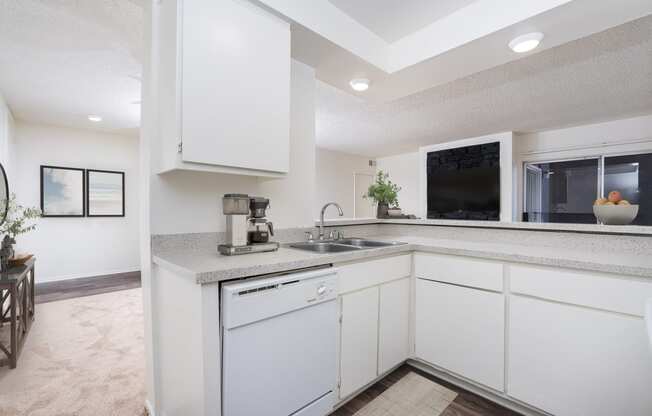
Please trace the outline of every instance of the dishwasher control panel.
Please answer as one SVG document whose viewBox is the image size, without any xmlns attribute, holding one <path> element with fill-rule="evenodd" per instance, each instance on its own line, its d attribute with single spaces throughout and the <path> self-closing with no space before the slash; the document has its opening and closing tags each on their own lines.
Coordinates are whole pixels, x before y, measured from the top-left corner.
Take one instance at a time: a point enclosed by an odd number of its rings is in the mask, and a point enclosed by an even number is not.
<svg viewBox="0 0 652 416">
<path fill-rule="evenodd" d="M 305 290 L 306 301 L 309 303 L 312 303 L 323 300 L 336 297 L 337 291 L 336 280 L 332 279 L 324 280 L 320 279 L 316 279 L 312 284 L 307 284 Z"/>
<path fill-rule="evenodd" d="M 231 328 L 244 325 L 258 321 L 267 317 L 279 315 L 312 305 L 336 300 L 338 289 L 337 268 L 330 268 L 287 274 L 274 277 L 241 281 L 222 285 L 221 298 L 222 323 L 225 328 Z"/>
</svg>

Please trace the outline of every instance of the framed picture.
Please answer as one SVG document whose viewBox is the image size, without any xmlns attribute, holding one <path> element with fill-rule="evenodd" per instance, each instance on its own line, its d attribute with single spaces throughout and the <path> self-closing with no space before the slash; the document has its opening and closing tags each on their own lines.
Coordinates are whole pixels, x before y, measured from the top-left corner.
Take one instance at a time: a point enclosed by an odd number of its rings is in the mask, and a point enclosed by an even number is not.
<svg viewBox="0 0 652 416">
<path fill-rule="evenodd" d="M 87 216 L 92 217 L 125 217 L 125 176 L 124 172 L 120 172 L 100 170 L 94 170 L 89 169 L 86 172 L 87 194 Z"/>
<path fill-rule="evenodd" d="M 85 214 L 85 180 L 84 169 L 52 166 L 40 166 L 41 204 L 42 217 L 83 217 Z"/>
</svg>

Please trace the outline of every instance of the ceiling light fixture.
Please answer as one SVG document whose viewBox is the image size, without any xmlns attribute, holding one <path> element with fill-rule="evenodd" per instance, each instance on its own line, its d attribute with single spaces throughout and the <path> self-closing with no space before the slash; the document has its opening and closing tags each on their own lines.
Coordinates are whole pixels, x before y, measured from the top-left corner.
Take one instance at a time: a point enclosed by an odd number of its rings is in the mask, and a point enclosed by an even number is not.
<svg viewBox="0 0 652 416">
<path fill-rule="evenodd" d="M 350 85 L 353 90 L 360 92 L 365 91 L 369 88 L 370 82 L 368 79 L 362 78 L 358 78 L 360 79 L 354 79 L 350 81 Z"/>
<path fill-rule="evenodd" d="M 538 47 L 540 43 L 544 36 L 542 32 L 533 32 L 531 33 L 525 34 L 517 37 L 510 41 L 508 45 L 514 52 L 519 53 L 523 53 L 528 52 Z"/>
<path fill-rule="evenodd" d="M 88 120 L 94 122 L 100 122 L 102 121 L 102 117 L 98 115 L 88 115 Z"/>
</svg>

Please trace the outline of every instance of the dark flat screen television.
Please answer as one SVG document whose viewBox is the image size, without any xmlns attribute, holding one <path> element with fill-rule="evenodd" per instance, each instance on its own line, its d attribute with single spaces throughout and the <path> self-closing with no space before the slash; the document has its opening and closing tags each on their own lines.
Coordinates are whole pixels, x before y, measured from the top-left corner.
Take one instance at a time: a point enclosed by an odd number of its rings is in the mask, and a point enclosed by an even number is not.
<svg viewBox="0 0 652 416">
<path fill-rule="evenodd" d="M 476 220 L 500 221 L 500 142 L 490 143 L 431 152 L 427 153 L 427 217 L 434 219 Z"/>
</svg>

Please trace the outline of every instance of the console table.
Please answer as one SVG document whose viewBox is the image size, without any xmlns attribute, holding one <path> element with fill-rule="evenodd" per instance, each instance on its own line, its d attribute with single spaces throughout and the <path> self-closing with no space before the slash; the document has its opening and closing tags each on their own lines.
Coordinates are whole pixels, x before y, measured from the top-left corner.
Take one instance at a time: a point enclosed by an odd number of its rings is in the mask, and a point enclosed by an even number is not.
<svg viewBox="0 0 652 416">
<path fill-rule="evenodd" d="M 4 353 L 5 357 L 0 358 L 0 366 L 8 365 L 12 369 L 16 367 L 18 358 L 27 335 L 31 327 L 35 315 L 34 290 L 34 272 L 35 258 L 31 257 L 24 265 L 11 268 L 5 273 L 0 273 L 0 335 L 6 332 L 4 327 L 8 324 L 9 328 L 9 337 L 0 336 L 0 353 Z"/>
</svg>

